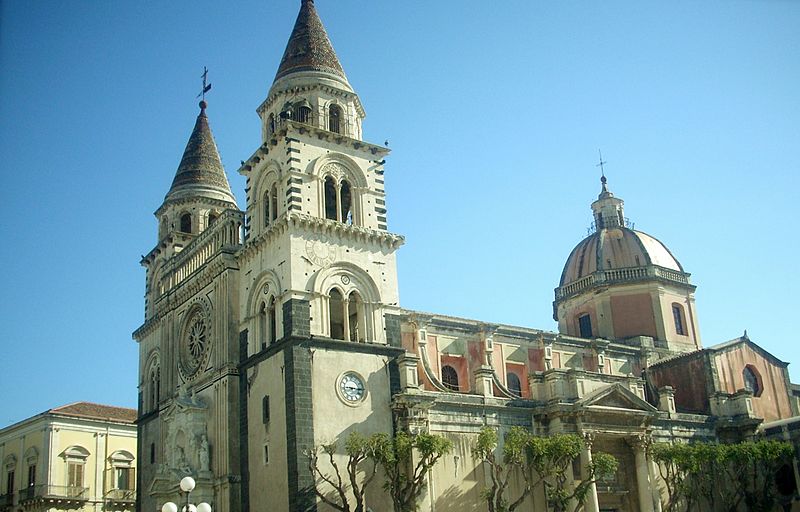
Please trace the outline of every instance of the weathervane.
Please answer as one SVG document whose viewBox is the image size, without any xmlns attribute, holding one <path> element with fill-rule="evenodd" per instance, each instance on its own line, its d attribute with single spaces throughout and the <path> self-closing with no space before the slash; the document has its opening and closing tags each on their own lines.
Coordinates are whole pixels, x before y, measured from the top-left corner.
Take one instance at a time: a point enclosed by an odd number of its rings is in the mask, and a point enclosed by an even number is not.
<svg viewBox="0 0 800 512">
<path fill-rule="evenodd" d="M 211 84 L 207 82 L 208 69 L 204 66 L 204 73 L 201 75 L 203 80 L 202 88 L 201 93 L 198 94 L 197 97 L 201 97 L 202 95 L 202 101 L 206 100 L 205 99 L 205 95 L 211 88 Z"/>
</svg>

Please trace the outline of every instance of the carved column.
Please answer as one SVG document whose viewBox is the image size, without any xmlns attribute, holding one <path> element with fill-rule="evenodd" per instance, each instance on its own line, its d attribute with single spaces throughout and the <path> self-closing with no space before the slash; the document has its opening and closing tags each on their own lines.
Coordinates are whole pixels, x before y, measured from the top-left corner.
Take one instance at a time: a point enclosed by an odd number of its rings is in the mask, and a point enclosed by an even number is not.
<svg viewBox="0 0 800 512">
<path fill-rule="evenodd" d="M 647 457 L 646 452 L 646 437 L 643 435 L 633 437 L 630 443 L 634 451 L 638 496 L 641 512 L 655 512 L 653 504 L 653 494 L 651 490 Z"/>
<path fill-rule="evenodd" d="M 581 451 L 580 458 L 582 478 L 585 479 L 589 477 L 589 473 L 592 462 L 592 446 L 594 439 L 594 434 L 589 432 L 584 432 L 583 437 L 584 445 Z M 599 505 L 596 485 L 593 481 L 589 487 L 584 507 L 586 512 L 599 512 Z"/>
</svg>

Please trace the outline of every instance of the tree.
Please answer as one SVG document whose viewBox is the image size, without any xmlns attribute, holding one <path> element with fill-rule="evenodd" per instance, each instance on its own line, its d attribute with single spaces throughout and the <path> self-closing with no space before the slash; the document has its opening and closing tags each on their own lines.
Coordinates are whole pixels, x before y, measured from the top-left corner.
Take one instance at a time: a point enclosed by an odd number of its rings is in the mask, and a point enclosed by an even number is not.
<svg viewBox="0 0 800 512">
<path fill-rule="evenodd" d="M 479 434 L 476 446 L 473 451 L 474 456 L 490 467 L 491 486 L 486 489 L 483 494 L 488 503 L 490 512 L 512 512 L 518 508 L 539 484 L 543 483 L 547 500 L 555 512 L 566 511 L 571 503 L 575 503 L 575 510 L 581 510 L 588 496 L 588 491 L 597 480 L 615 473 L 619 462 L 613 456 L 603 453 L 596 453 L 583 478 L 571 484 L 567 471 L 571 472 L 573 461 L 579 457 L 584 445 L 580 437 L 570 434 L 562 434 L 539 438 L 521 427 L 511 427 L 504 440 L 502 461 L 497 459 L 496 449 L 498 442 L 497 430 L 486 427 Z M 506 495 L 510 475 L 520 473 L 525 483 L 519 495 L 511 502 Z"/>
<path fill-rule="evenodd" d="M 429 472 L 442 456 L 452 451 L 452 442 L 441 436 L 423 433 L 413 435 L 403 432 L 398 432 L 392 439 L 386 434 L 375 434 L 381 439 L 376 444 L 375 458 L 383 468 L 386 476 L 385 488 L 392 500 L 394 512 L 415 512 L 417 508 L 417 501 L 425 486 L 425 481 Z"/>
<path fill-rule="evenodd" d="M 505 436 L 502 454 L 502 460 L 498 460 L 495 453 L 498 443 L 498 430 L 485 426 L 479 433 L 476 446 L 473 450 L 473 456 L 481 461 L 489 467 L 491 484 L 482 494 L 487 501 L 489 512 L 512 512 L 518 508 L 531 493 L 533 489 L 540 479 L 533 481 L 531 467 L 533 460 L 530 454 L 530 447 L 532 435 L 522 427 L 512 427 Z M 505 496 L 511 474 L 521 474 L 525 483 L 519 496 L 512 502 Z"/>
<path fill-rule="evenodd" d="M 704 510 L 725 512 L 739 509 L 742 503 L 751 511 L 770 511 L 776 506 L 775 473 L 794 454 L 790 444 L 775 441 L 746 442 L 725 445 L 714 443 L 670 444 L 658 443 L 651 448 L 651 454 L 667 487 L 669 501 L 664 506 L 665 512 Z"/>
<path fill-rule="evenodd" d="M 592 462 L 585 468 L 585 476 L 570 486 L 568 472 L 572 472 L 572 462 L 579 457 L 584 445 L 583 440 L 575 434 L 560 434 L 547 437 L 532 437 L 530 446 L 533 459 L 532 467 L 543 479 L 547 501 L 555 512 L 563 512 L 570 509 L 570 503 L 575 502 L 575 511 L 582 510 L 592 484 L 615 473 L 618 466 L 618 460 L 610 454 L 602 453 L 593 453 Z"/>
<path fill-rule="evenodd" d="M 377 474 L 378 460 L 376 453 L 382 446 L 384 434 L 374 434 L 370 437 L 366 437 L 356 432 L 351 432 L 345 443 L 345 451 L 348 457 L 346 468 L 346 482 L 336 461 L 335 455 L 338 447 L 336 442 L 324 445 L 308 452 L 309 468 L 318 482 L 315 486 L 315 494 L 324 502 L 339 512 L 362 512 L 366 511 L 365 494 L 366 490 Z M 321 450 L 326 455 L 333 470 L 333 476 L 328 476 L 320 469 L 318 455 Z M 364 481 L 359 481 L 358 474 L 363 463 L 366 465 Z M 355 508 L 351 508 L 348 491 L 352 491 Z M 324 492 L 324 483 L 332 488 L 333 494 Z"/>
</svg>

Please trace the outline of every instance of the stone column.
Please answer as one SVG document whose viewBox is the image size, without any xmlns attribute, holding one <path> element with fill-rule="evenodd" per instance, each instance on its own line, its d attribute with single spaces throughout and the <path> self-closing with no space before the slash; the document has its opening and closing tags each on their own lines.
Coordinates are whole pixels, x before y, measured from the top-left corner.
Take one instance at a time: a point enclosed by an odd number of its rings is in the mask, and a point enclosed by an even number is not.
<svg viewBox="0 0 800 512">
<path fill-rule="evenodd" d="M 350 301 L 349 297 L 343 297 L 342 303 L 343 313 L 343 330 L 344 332 L 343 337 L 346 342 L 351 340 L 350 326 L 349 309 L 349 305 Z"/>
<path fill-rule="evenodd" d="M 648 465 L 646 453 L 646 441 L 644 436 L 637 436 L 632 440 L 631 445 L 634 451 L 636 474 L 638 497 L 641 512 L 655 512 L 653 504 L 653 493 L 651 492 Z"/>
<path fill-rule="evenodd" d="M 582 478 L 585 479 L 589 476 L 590 466 L 592 462 L 592 444 L 594 439 L 594 435 L 588 431 L 583 434 L 584 441 L 584 445 L 581 451 L 580 458 Z M 599 512 L 599 505 L 596 485 L 593 481 L 589 487 L 584 507 L 585 512 Z"/>
</svg>

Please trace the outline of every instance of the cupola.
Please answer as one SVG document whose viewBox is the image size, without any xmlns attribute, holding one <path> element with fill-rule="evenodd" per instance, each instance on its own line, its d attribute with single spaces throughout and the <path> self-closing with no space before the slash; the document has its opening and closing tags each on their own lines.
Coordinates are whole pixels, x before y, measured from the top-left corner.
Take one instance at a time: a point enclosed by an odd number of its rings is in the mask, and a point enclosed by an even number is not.
<svg viewBox="0 0 800 512">
<path fill-rule="evenodd" d="M 555 290 L 554 319 L 559 322 L 559 331 L 564 334 L 587 338 L 625 339 L 645 336 L 653 338 L 655 345 L 677 351 L 691 350 L 700 347 L 694 300 L 695 286 L 690 283 L 690 276 L 664 243 L 649 234 L 636 230 L 624 214 L 624 201 L 609 191 L 606 176 L 601 177 L 601 193 L 591 205 L 594 221 L 589 235 L 572 250 L 564 266 L 559 285 Z"/>
</svg>

